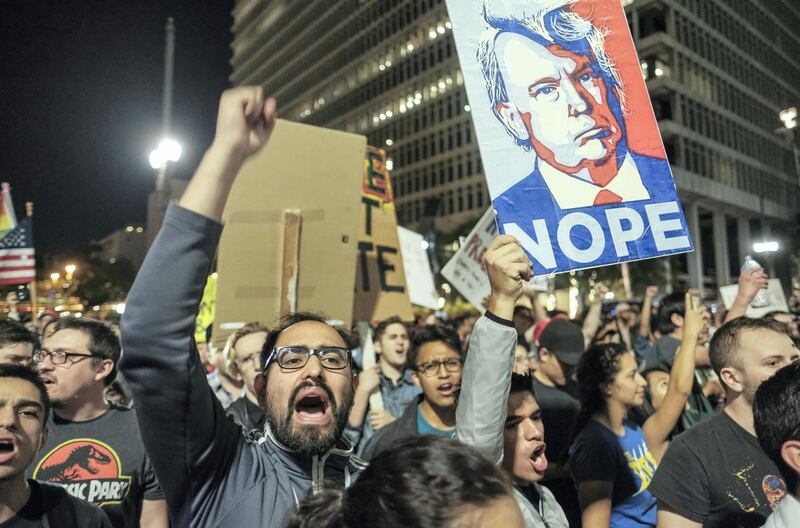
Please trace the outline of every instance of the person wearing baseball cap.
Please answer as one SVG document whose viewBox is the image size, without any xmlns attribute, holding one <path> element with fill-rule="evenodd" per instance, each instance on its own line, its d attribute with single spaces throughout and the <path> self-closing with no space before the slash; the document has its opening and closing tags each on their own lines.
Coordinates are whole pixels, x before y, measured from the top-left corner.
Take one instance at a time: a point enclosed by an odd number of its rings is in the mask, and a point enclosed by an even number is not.
<svg viewBox="0 0 800 528">
<path fill-rule="evenodd" d="M 562 507 L 571 525 L 579 525 L 580 517 L 580 510 L 574 486 L 568 473 L 563 467 L 573 430 L 581 407 L 577 395 L 577 384 L 573 378 L 576 367 L 585 351 L 584 336 L 581 327 L 568 319 L 551 319 L 541 332 L 538 341 L 539 366 L 533 376 L 533 387 L 542 412 L 542 420 L 545 430 L 548 431 L 546 455 L 550 463 L 550 468 L 546 474 L 543 483 L 552 491 L 557 501 Z"/>
</svg>

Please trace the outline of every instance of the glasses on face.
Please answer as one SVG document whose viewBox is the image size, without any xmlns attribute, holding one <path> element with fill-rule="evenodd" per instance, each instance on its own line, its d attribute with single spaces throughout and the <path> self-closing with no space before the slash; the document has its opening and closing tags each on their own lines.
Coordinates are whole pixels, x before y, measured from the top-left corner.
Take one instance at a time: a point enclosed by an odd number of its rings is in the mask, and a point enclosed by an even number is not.
<svg viewBox="0 0 800 528">
<path fill-rule="evenodd" d="M 101 357 L 96 354 L 90 354 L 72 352 L 68 350 L 62 349 L 46 350 L 48 349 L 39 349 L 33 355 L 33 361 L 36 363 L 44 362 L 47 357 L 49 357 L 54 365 L 61 365 L 67 362 L 68 358 L 77 357 Z"/>
<path fill-rule="evenodd" d="M 266 371 L 272 360 L 275 360 L 281 369 L 288 370 L 297 370 L 306 366 L 312 356 L 318 356 L 321 366 L 327 370 L 340 370 L 345 368 L 349 365 L 350 359 L 350 350 L 346 348 L 332 346 L 313 349 L 300 345 L 274 348 L 265 363 L 263 371 Z"/>
<path fill-rule="evenodd" d="M 450 358 L 443 360 L 433 360 L 417 366 L 415 370 L 427 377 L 431 377 L 437 374 L 441 366 L 443 366 L 447 372 L 455 373 L 461 371 L 464 362 L 459 358 Z"/>
</svg>

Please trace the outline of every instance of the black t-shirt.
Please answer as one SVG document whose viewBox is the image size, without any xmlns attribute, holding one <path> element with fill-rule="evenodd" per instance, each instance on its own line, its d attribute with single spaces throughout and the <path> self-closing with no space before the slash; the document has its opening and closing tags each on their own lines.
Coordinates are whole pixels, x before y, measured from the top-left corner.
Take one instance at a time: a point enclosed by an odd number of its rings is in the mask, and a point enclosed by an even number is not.
<svg viewBox="0 0 800 528">
<path fill-rule="evenodd" d="M 72 497 L 61 487 L 39 483 L 29 480 L 31 494 L 28 500 L 21 510 L 12 518 L 7 521 L 0 523 L 0 528 L 40 528 L 48 526 L 54 528 L 111 528 L 111 524 L 106 515 L 100 508 Z"/>
<path fill-rule="evenodd" d="M 546 457 L 552 462 L 562 462 L 562 458 L 566 456 L 572 434 L 580 409 L 580 402 L 561 388 L 547 386 L 533 376 L 533 387 L 536 399 L 541 409 L 546 445 Z"/>
<path fill-rule="evenodd" d="M 104 414 L 92 420 L 81 422 L 66 421 L 52 414 L 48 424 L 48 440 L 27 471 L 27 476 L 41 481 L 63 485 L 72 496 L 99 506 L 105 511 L 115 528 L 138 527 L 143 500 L 162 500 L 164 497 L 145 452 L 134 413 L 131 409 L 113 406 Z"/>
<path fill-rule="evenodd" d="M 650 490 L 658 499 L 683 516 L 706 527 L 745 528 L 762 526 L 787 489 L 775 465 L 761 449 L 756 438 L 745 430 L 723 411 L 683 433 L 672 442 L 661 463 L 650 486 Z"/>
</svg>

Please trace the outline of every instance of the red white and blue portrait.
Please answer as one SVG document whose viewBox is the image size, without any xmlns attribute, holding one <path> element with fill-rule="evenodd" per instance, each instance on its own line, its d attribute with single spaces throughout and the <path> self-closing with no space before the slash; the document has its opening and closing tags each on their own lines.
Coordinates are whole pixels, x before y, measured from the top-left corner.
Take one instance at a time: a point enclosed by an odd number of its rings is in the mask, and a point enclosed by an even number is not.
<svg viewBox="0 0 800 528">
<path fill-rule="evenodd" d="M 489 188 L 500 231 L 517 237 L 532 259 L 535 273 L 552 273 L 689 251 L 692 245 L 620 0 L 449 0 L 448 5 Z"/>
</svg>

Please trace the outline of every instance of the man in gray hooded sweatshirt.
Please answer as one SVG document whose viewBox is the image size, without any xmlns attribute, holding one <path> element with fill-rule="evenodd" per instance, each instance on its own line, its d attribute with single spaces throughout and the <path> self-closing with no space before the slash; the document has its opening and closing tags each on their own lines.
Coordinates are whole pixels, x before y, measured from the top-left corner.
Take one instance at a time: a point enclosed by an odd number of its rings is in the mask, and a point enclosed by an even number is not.
<svg viewBox="0 0 800 528">
<path fill-rule="evenodd" d="M 141 435 L 166 497 L 173 527 L 252 527 L 279 526 L 304 495 L 327 479 L 347 485 L 364 464 L 352 456 L 352 448 L 341 436 L 352 404 L 355 382 L 350 359 L 351 339 L 347 331 L 329 326 L 322 318 L 296 313 L 268 335 L 262 354 L 262 372 L 254 382 L 258 398 L 267 415 L 268 428 L 264 435 L 247 435 L 228 417 L 208 385 L 193 337 L 196 313 L 221 231 L 221 216 L 230 188 L 243 162 L 266 145 L 275 122 L 275 101 L 264 99 L 261 87 L 239 87 L 226 91 L 221 97 L 215 137 L 180 202 L 169 206 L 162 229 L 146 258 L 129 295 L 122 323 L 124 353 L 120 365 L 134 395 Z"/>
</svg>

